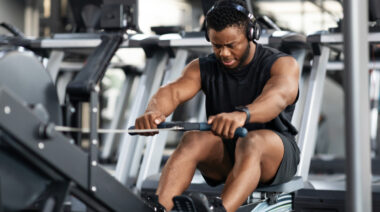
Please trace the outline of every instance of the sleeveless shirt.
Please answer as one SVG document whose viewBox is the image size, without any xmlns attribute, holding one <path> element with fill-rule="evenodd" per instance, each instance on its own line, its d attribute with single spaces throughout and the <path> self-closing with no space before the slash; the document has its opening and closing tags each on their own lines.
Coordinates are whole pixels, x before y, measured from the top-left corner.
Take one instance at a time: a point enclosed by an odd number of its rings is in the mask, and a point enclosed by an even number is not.
<svg viewBox="0 0 380 212">
<path fill-rule="evenodd" d="M 256 44 L 256 50 L 253 58 L 249 64 L 239 69 L 231 70 L 225 68 L 216 58 L 214 53 L 204 57 L 199 58 L 201 78 L 201 88 L 206 97 L 206 109 L 207 117 L 224 112 L 232 112 L 236 106 L 244 106 L 250 104 L 261 94 L 264 87 L 270 76 L 270 71 L 273 64 L 278 58 L 289 55 L 272 48 Z M 298 133 L 296 129 L 291 123 L 291 121 L 295 107 L 296 100 L 293 104 L 288 106 L 274 119 L 266 123 L 249 123 L 244 126 L 249 130 L 264 129 L 271 129 L 279 132 L 288 133 L 294 136 Z"/>
</svg>

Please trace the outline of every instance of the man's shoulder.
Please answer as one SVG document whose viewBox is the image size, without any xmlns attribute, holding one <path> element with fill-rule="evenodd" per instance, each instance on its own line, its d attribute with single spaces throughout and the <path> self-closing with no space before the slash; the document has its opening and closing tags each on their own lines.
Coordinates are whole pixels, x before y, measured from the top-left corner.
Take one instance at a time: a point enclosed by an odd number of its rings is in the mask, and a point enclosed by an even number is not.
<svg viewBox="0 0 380 212">
<path fill-rule="evenodd" d="M 289 56 L 288 54 L 284 53 L 279 50 L 275 48 L 258 44 L 258 55 L 256 59 L 259 65 L 260 64 L 265 66 L 273 64 L 274 62 L 280 58 Z"/>
<path fill-rule="evenodd" d="M 259 48 L 261 48 L 261 54 L 265 55 L 266 56 L 277 55 L 288 56 L 287 54 L 275 48 L 269 46 L 265 46 L 260 44 L 258 44 Z"/>
</svg>

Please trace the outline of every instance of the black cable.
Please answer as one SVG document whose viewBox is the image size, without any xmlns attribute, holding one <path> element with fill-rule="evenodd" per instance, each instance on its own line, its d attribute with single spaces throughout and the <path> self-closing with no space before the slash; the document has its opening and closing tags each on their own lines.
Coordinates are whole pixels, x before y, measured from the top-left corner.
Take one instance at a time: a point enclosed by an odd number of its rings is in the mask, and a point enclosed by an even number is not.
<svg viewBox="0 0 380 212">
<path fill-rule="evenodd" d="M 12 25 L 4 22 L 2 22 L 1 21 L 0 26 L 4 28 L 14 35 L 14 36 L 18 37 L 25 38 L 25 36 L 19 29 Z"/>
</svg>

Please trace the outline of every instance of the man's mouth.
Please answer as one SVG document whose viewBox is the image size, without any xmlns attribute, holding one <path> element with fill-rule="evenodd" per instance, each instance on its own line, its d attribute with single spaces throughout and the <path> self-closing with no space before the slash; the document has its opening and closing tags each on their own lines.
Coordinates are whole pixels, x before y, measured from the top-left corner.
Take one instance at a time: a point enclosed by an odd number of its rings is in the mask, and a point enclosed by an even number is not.
<svg viewBox="0 0 380 212">
<path fill-rule="evenodd" d="M 236 61 L 234 60 L 222 60 L 222 62 L 225 66 L 229 66 L 234 65 L 232 64 Z"/>
</svg>

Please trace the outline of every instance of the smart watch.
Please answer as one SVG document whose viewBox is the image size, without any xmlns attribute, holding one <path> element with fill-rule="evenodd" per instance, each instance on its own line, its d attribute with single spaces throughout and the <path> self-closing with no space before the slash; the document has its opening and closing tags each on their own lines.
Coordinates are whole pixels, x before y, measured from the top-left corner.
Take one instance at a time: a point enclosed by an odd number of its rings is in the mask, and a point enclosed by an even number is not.
<svg viewBox="0 0 380 212">
<path fill-rule="evenodd" d="M 235 109 L 235 111 L 238 111 L 245 112 L 247 116 L 246 119 L 245 124 L 249 123 L 250 117 L 250 112 L 247 106 L 236 106 Z"/>
</svg>

